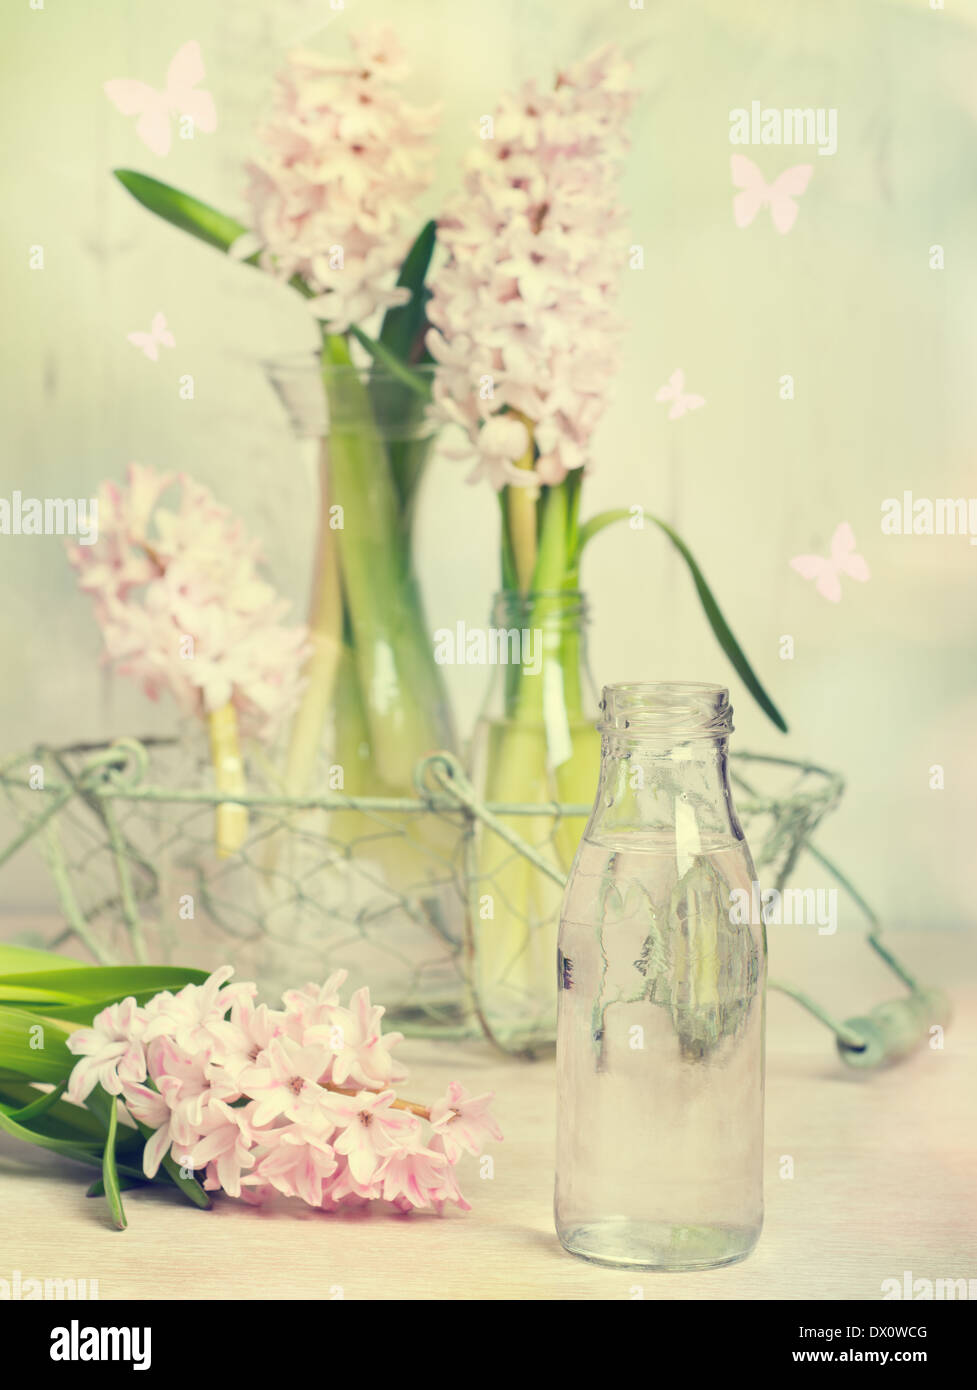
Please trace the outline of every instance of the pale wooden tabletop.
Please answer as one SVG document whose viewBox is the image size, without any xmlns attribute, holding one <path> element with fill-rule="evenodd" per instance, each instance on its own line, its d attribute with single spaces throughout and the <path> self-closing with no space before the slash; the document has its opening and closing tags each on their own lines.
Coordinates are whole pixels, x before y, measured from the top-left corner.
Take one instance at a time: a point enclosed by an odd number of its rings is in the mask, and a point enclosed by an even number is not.
<svg viewBox="0 0 977 1390">
<path fill-rule="evenodd" d="M 771 993 L 769 1007 L 765 1230 L 755 1253 L 741 1265 L 704 1274 L 643 1275 L 596 1268 L 562 1252 L 551 1221 L 554 1115 L 553 1062 L 512 1063 L 476 1046 L 405 1044 L 412 1097 L 434 1096 L 455 1076 L 471 1087 L 494 1089 L 506 1141 L 494 1148 L 495 1176 L 482 1180 L 472 1159 L 461 1182 L 474 1209 L 468 1214 L 324 1216 L 294 1202 L 259 1211 L 225 1199 L 203 1213 L 148 1188 L 126 1193 L 129 1230 L 119 1233 L 108 1227 L 103 1203 L 83 1196 L 90 1177 L 67 1160 L 0 1139 L 0 1277 L 97 1279 L 101 1299 L 521 1299 L 879 1299 L 884 1278 L 977 1278 L 977 953 L 970 933 L 935 932 L 897 935 L 892 942 L 923 980 L 949 988 L 955 1009 L 942 1051 L 923 1048 L 908 1061 L 883 1073 L 857 1074 L 839 1063 L 830 1035 L 786 997 Z M 857 936 L 818 937 L 809 929 L 772 928 L 771 972 L 802 984 L 842 1018 L 899 993 L 898 986 Z M 780 1177 L 784 1155 L 792 1157 L 794 1178 Z"/>
</svg>

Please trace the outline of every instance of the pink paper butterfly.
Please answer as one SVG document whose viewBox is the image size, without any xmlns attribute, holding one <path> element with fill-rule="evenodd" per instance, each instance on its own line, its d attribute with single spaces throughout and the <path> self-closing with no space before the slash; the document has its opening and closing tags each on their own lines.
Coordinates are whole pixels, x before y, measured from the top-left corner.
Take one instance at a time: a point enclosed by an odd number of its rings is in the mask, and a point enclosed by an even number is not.
<svg viewBox="0 0 977 1390">
<path fill-rule="evenodd" d="M 749 227 L 763 206 L 769 206 L 774 227 L 782 234 L 789 232 L 797 218 L 798 208 L 793 199 L 804 193 L 813 172 L 813 165 L 799 165 L 789 168 L 776 178 L 772 184 L 767 184 L 755 163 L 743 155 L 735 154 L 731 156 L 732 181 L 736 187 L 745 190 L 735 195 L 733 202 L 734 221 L 739 228 Z"/>
<path fill-rule="evenodd" d="M 832 602 L 839 602 L 842 595 L 841 574 L 860 582 L 866 582 L 870 576 L 869 568 L 863 556 L 856 552 L 854 535 L 851 526 L 845 521 L 837 526 L 832 539 L 828 558 L 817 555 L 800 555 L 790 560 L 790 566 L 805 579 L 814 580 L 816 589 L 823 597 Z"/>
<path fill-rule="evenodd" d="M 675 369 L 667 383 L 658 389 L 655 396 L 656 401 L 661 402 L 671 401 L 672 405 L 668 413 L 668 419 L 673 420 L 679 418 L 689 411 L 697 409 L 705 404 L 705 398 L 695 394 L 684 392 L 685 376 L 683 369 Z"/>
<path fill-rule="evenodd" d="M 158 312 L 153 318 L 149 332 L 135 331 L 127 334 L 127 340 L 135 346 L 141 349 L 147 358 L 155 362 L 159 360 L 159 346 L 171 348 L 175 347 L 175 338 L 168 329 L 165 316 L 162 312 Z"/>
<path fill-rule="evenodd" d="M 173 115 L 191 117 L 195 127 L 206 133 L 212 133 L 218 124 L 213 94 L 203 89 L 195 90 L 205 75 L 199 43 L 191 39 L 178 50 L 168 68 L 165 88 L 161 92 L 138 80 L 114 79 L 103 84 L 105 93 L 120 112 L 127 116 L 137 115 L 136 133 L 151 151 L 159 155 L 167 155 L 171 145 L 171 119 Z"/>
</svg>

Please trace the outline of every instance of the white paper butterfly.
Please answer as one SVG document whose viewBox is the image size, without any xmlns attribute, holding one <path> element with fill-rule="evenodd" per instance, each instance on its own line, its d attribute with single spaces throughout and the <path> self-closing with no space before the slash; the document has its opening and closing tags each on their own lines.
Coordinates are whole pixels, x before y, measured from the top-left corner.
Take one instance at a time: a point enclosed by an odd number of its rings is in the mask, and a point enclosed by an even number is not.
<svg viewBox="0 0 977 1390">
<path fill-rule="evenodd" d="M 683 369 L 676 369 L 670 377 L 668 382 L 657 390 L 655 398 L 658 402 L 672 402 L 667 419 L 674 420 L 679 418 L 689 411 L 697 409 L 706 404 L 703 396 L 684 392 L 685 376 Z"/>
<path fill-rule="evenodd" d="M 172 137 L 171 120 L 173 115 L 190 117 L 195 128 L 207 133 L 215 132 L 217 125 L 216 107 L 211 92 L 197 87 L 205 75 L 199 43 L 191 39 L 179 49 L 169 65 L 164 89 L 159 91 L 139 80 L 116 79 L 105 82 L 103 89 L 116 108 L 126 116 L 137 115 L 136 134 L 156 155 L 165 155 L 170 151 Z"/>
<path fill-rule="evenodd" d="M 159 359 L 159 347 L 175 348 L 175 338 L 168 328 L 165 316 L 162 312 L 158 312 L 153 318 L 149 332 L 134 331 L 127 334 L 127 340 L 135 346 L 141 349 L 145 356 L 154 362 Z"/>
<path fill-rule="evenodd" d="M 843 521 L 836 529 L 832 538 L 829 557 L 809 554 L 800 555 L 790 560 L 790 566 L 805 579 L 814 580 L 817 591 L 825 598 L 832 602 L 839 602 L 842 595 L 841 574 L 859 582 L 866 582 L 870 576 L 869 568 L 863 556 L 855 551 L 855 539 L 851 526 Z"/>
</svg>

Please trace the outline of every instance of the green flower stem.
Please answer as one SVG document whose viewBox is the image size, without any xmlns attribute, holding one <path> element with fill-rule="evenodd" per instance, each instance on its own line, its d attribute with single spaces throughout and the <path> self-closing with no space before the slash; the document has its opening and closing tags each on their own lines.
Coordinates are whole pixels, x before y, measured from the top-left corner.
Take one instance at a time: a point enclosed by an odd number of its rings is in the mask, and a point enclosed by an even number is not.
<svg viewBox="0 0 977 1390">
<path fill-rule="evenodd" d="M 524 626 L 542 634 L 542 669 L 536 673 L 522 667 L 506 667 L 505 721 L 492 730 L 485 795 L 489 801 L 547 804 L 559 799 L 586 803 L 592 799 L 597 767 L 597 742 L 590 711 L 584 711 L 580 667 L 580 636 L 576 620 L 566 617 L 567 594 L 576 587 L 571 565 L 578 530 L 579 478 L 574 475 L 558 486 L 543 488 L 536 509 L 538 524 Z M 514 1050 L 531 1046 L 536 1028 L 545 1034 L 551 1025 L 555 999 L 553 968 L 561 891 L 522 858 L 513 859 L 498 837 L 482 832 L 479 873 L 492 903 L 492 918 L 476 922 L 476 976 L 483 1010 L 500 1042 Z M 517 829 L 565 874 L 584 824 L 579 816 L 554 825 L 549 814 L 522 822 Z M 507 534 L 518 565 L 519 532 L 512 534 L 512 497 L 503 513 L 510 524 Z"/>
<path fill-rule="evenodd" d="M 209 1209 L 211 1205 L 210 1196 L 195 1177 L 183 1177 L 180 1168 L 168 1151 L 163 1158 L 161 1167 L 187 1200 L 202 1209 Z M 109 1107 L 115 1107 L 115 1099 L 106 1095 L 99 1087 L 94 1090 L 85 1103 L 99 1118 L 107 1129 L 110 1124 Z M 151 1138 L 154 1132 L 152 1128 L 139 1121 L 135 1121 L 136 1128 L 144 1140 Z M 147 1085 L 152 1086 L 152 1081 L 147 1081 Z"/>
<path fill-rule="evenodd" d="M 102 1181 L 114 1225 L 121 1230 L 126 1228 L 127 1224 L 116 1165 L 115 1149 L 118 1129 L 118 1105 L 114 1097 L 110 1097 L 108 1111 L 108 1130 L 103 1155 Z"/>
<path fill-rule="evenodd" d="M 320 445 L 319 468 L 320 495 L 316 563 L 308 616 L 309 638 L 312 648 L 305 670 L 306 685 L 291 730 L 286 764 L 285 788 L 288 795 L 302 796 L 308 789 L 317 765 L 326 718 L 332 703 L 342 650 L 344 608 L 335 532 L 330 528 L 329 441 L 323 440 Z"/>
<path fill-rule="evenodd" d="M 508 485 L 504 491 L 504 521 L 515 573 L 516 585 L 522 593 L 527 593 L 532 589 L 537 561 L 537 489 Z M 519 412 L 514 412 L 526 427 L 528 434 L 527 450 L 515 464 L 520 469 L 532 471 L 535 459 L 535 448 L 532 422 Z"/>
<path fill-rule="evenodd" d="M 342 526 L 335 532 L 358 672 L 369 723 L 378 779 L 390 786 L 410 786 L 414 763 L 424 753 L 443 743 L 449 732 L 436 715 L 445 707 L 431 639 L 419 623 L 416 598 L 404 581 L 409 570 L 405 539 L 398 524 L 397 500 L 386 453 L 374 426 L 367 390 L 354 370 L 346 338 L 328 335 L 323 348 L 324 379 L 332 424 L 329 444 L 332 498 L 343 509 Z"/>
<path fill-rule="evenodd" d="M 410 544 L 419 485 L 430 455 L 432 440 L 428 438 L 407 438 L 400 440 L 392 440 L 387 444 L 392 476 L 397 489 L 400 505 L 400 530 L 406 555 L 410 555 Z M 408 402 L 404 419 L 404 431 L 412 431 L 418 427 L 418 417 L 424 410 L 413 402 Z"/>
</svg>

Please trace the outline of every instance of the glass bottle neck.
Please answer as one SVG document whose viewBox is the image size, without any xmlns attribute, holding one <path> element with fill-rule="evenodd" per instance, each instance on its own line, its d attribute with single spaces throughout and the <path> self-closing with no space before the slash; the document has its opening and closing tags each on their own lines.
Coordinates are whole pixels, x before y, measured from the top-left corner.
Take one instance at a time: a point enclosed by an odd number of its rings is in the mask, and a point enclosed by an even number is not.
<svg viewBox="0 0 977 1390">
<path fill-rule="evenodd" d="M 587 833 L 589 837 L 639 840 L 650 848 L 663 839 L 683 846 L 691 855 L 743 840 L 728 781 L 728 736 L 732 725 L 727 692 L 716 686 L 663 685 L 606 687 L 601 705 L 602 758 L 598 792 Z"/>
<path fill-rule="evenodd" d="M 695 851 L 744 838 L 729 791 L 727 763 L 728 756 L 726 739 L 694 744 L 660 744 L 639 740 L 618 740 L 604 735 L 599 786 L 588 832 L 590 838 L 624 834 L 654 839 L 680 832 L 687 841 L 701 840 Z"/>
</svg>

